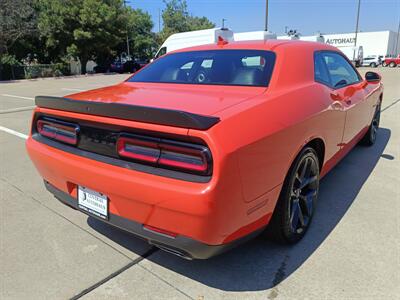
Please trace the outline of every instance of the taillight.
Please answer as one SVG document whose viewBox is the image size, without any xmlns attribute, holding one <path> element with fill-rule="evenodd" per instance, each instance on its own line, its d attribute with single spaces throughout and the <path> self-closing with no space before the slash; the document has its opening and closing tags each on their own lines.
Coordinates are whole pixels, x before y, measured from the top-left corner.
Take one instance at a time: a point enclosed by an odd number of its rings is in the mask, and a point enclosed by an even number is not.
<svg viewBox="0 0 400 300">
<path fill-rule="evenodd" d="M 158 159 L 160 155 L 160 151 L 158 147 L 158 140 L 147 139 L 132 137 L 120 137 L 117 141 L 117 151 L 120 156 L 126 157 L 137 160 L 144 161 L 151 163 L 157 163 Z"/>
<path fill-rule="evenodd" d="M 117 142 L 117 151 L 120 156 L 125 158 L 129 158 L 139 162 L 152 164 L 161 167 L 178 170 L 190 173 L 205 175 L 210 175 L 212 167 L 211 162 L 211 155 L 210 151 L 206 146 L 161 139 L 154 139 L 133 135 L 127 136 L 121 135 Z"/>
<path fill-rule="evenodd" d="M 180 146 L 167 144 L 160 144 L 161 154 L 158 162 L 160 165 L 192 171 L 196 172 L 205 173 L 208 169 L 208 164 L 209 160 L 207 156 L 209 150 L 205 147 L 193 147 L 191 144 L 191 147 Z"/>
<path fill-rule="evenodd" d="M 37 130 L 40 135 L 62 142 L 67 144 L 76 145 L 78 140 L 79 127 L 78 125 L 65 122 L 50 120 L 52 119 L 39 119 L 37 122 Z"/>
</svg>

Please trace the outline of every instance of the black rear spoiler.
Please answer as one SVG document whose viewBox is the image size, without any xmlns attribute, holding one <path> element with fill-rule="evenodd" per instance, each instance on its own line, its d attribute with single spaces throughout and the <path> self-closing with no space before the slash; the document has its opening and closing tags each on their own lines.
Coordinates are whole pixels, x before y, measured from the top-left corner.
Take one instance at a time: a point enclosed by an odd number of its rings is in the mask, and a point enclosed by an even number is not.
<svg viewBox="0 0 400 300">
<path fill-rule="evenodd" d="M 61 97 L 43 96 L 35 96 L 35 104 L 39 107 L 93 115 L 123 119 L 147 123 L 151 123 L 170 126 L 194 129 L 205 130 L 209 129 L 220 121 L 219 117 L 205 116 L 177 110 L 171 110 L 151 107 L 139 106 L 125 104 L 75 100 Z"/>
</svg>

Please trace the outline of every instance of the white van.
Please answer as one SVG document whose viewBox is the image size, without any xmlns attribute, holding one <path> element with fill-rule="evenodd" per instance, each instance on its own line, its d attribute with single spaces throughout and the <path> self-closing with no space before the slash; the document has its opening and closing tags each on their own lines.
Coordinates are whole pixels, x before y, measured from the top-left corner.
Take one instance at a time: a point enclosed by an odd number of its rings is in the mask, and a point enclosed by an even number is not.
<svg viewBox="0 0 400 300">
<path fill-rule="evenodd" d="M 227 41 L 233 41 L 233 31 L 226 28 L 215 28 L 213 29 L 199 30 L 195 31 L 185 32 L 173 34 L 167 38 L 156 53 L 155 58 L 157 58 L 171 51 L 189 47 L 210 44 L 217 43 L 219 37 L 220 37 Z"/>
<path fill-rule="evenodd" d="M 274 33 L 267 31 L 253 31 L 249 32 L 246 32 L 234 33 L 234 40 L 237 41 L 243 41 L 260 40 L 277 39 L 276 33 L 275 35 Z"/>
<path fill-rule="evenodd" d="M 294 40 L 309 41 L 314 42 L 325 43 L 325 39 L 323 35 L 319 34 L 312 36 L 300 36 L 302 35 L 295 33 L 297 34 L 291 35 L 289 35 L 279 36 L 278 39 L 283 40 Z"/>
<path fill-rule="evenodd" d="M 310 41 L 314 42 L 325 43 L 325 39 L 323 35 L 319 34 L 312 36 L 300 36 L 300 40 L 305 41 Z"/>
</svg>

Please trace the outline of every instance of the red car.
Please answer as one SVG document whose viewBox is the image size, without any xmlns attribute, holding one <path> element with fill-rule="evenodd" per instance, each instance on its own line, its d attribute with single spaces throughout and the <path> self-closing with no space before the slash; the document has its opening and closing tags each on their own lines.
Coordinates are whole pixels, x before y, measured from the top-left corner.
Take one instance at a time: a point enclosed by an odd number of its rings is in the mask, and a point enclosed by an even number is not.
<svg viewBox="0 0 400 300">
<path fill-rule="evenodd" d="M 31 132 L 26 144 L 29 155 L 42 177 L 48 190 L 64 203 L 89 215 L 141 237 L 157 247 L 189 259 L 210 257 L 268 229 L 279 240 L 290 243 L 300 240 L 309 227 L 315 210 L 320 179 L 360 141 L 368 145 L 375 143 L 383 91 L 379 74 L 367 72 L 364 80 L 339 49 L 321 43 L 272 40 L 265 41 L 222 43 L 185 49 L 169 53 L 156 60 L 120 84 L 67 96 L 63 98 L 37 96 Z"/>
<path fill-rule="evenodd" d="M 382 64 L 384 66 L 396 67 L 396 66 L 400 65 L 400 56 L 399 54 L 397 58 L 385 58 Z"/>
</svg>

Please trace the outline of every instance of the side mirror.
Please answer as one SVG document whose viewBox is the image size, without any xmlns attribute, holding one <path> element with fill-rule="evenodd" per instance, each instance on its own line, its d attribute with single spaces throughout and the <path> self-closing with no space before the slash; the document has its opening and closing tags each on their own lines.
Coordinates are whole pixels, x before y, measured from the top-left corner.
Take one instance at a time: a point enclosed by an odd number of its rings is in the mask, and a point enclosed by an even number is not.
<svg viewBox="0 0 400 300">
<path fill-rule="evenodd" d="M 373 83 L 377 83 L 381 81 L 381 77 L 378 73 L 369 71 L 367 73 L 366 71 L 365 78 L 367 82 L 369 82 Z"/>
</svg>

